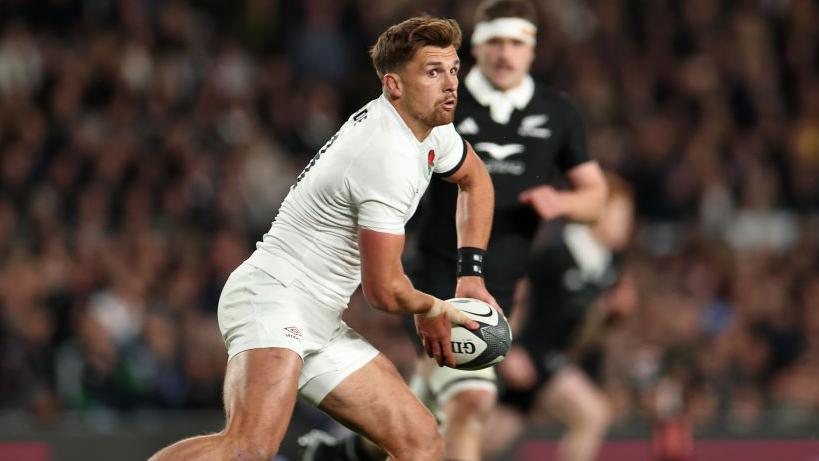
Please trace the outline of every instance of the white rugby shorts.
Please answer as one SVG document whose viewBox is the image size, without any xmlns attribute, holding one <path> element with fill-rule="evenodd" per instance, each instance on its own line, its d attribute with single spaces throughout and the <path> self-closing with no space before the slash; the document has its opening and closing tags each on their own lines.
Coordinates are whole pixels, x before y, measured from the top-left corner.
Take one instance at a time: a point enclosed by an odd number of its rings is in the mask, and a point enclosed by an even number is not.
<svg viewBox="0 0 819 461">
<path fill-rule="evenodd" d="M 228 351 L 228 361 L 241 352 L 252 349 L 277 347 L 293 350 L 301 356 L 303 363 L 298 385 L 300 396 L 317 406 L 329 392 L 348 376 L 376 357 L 379 352 L 340 319 L 344 307 L 323 305 L 310 294 L 310 282 L 301 277 L 275 277 L 267 270 L 254 266 L 252 257 L 237 268 L 229 277 L 222 291 L 218 306 L 218 323 Z"/>
</svg>

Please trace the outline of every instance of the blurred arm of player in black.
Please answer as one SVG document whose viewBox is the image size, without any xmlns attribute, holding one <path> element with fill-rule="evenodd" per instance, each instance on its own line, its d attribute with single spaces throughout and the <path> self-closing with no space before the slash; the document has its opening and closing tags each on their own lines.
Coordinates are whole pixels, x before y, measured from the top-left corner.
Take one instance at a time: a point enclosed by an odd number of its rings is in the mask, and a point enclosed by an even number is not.
<svg viewBox="0 0 819 461">
<path fill-rule="evenodd" d="M 512 324 L 517 330 L 517 343 L 498 367 L 506 385 L 502 399 L 504 411 L 498 413 L 508 427 L 522 428 L 526 420 L 540 421 L 547 415 L 563 423 L 567 427 L 558 444 L 561 459 L 574 460 L 594 458 L 613 419 L 611 407 L 605 394 L 594 381 L 595 371 L 602 357 L 599 343 L 608 329 L 630 313 L 636 306 L 636 293 L 630 278 L 619 277 L 620 267 L 618 255 L 627 245 L 632 228 L 633 210 L 630 187 L 612 175 L 605 175 L 610 192 L 599 219 L 592 225 L 569 224 L 564 228 L 561 239 L 535 251 L 530 262 L 528 281 L 519 285 Z M 517 436 L 516 431 L 507 431 L 494 442 L 503 447 Z"/>
<path fill-rule="evenodd" d="M 524 325 L 555 323 L 552 319 L 543 320 L 543 313 L 534 310 L 558 309 L 558 306 L 534 305 L 531 290 L 539 291 L 534 298 L 563 300 L 565 305 L 575 305 L 584 310 L 582 318 L 571 326 L 572 331 L 565 335 L 568 341 L 563 345 L 562 351 L 571 361 L 580 362 L 587 352 L 598 346 L 609 330 L 619 324 L 633 312 L 637 303 L 637 293 L 632 278 L 615 267 L 616 279 L 606 287 L 605 283 L 589 286 L 588 290 L 571 291 L 565 288 L 565 273 L 559 262 L 534 258 L 534 265 L 543 264 L 554 266 L 547 276 L 535 277 L 539 279 L 552 279 L 548 287 L 539 280 L 524 280 L 519 283 L 515 295 L 515 307 L 510 323 L 516 337 L 521 337 L 534 338 L 532 331 L 524 332 Z M 631 236 L 633 221 L 633 200 L 630 188 L 620 179 L 613 175 L 600 173 L 608 195 L 600 212 L 600 217 L 589 229 L 597 242 L 616 256 L 626 247 Z M 533 357 L 519 341 L 512 349 L 499 367 L 507 386 L 516 389 L 529 389 L 538 382 L 538 373 L 532 360 L 540 357 Z M 581 191 L 579 200 L 587 200 L 596 192 L 587 192 L 586 198 Z M 576 260 L 568 263 L 574 265 Z"/>
<path fill-rule="evenodd" d="M 600 217 L 606 201 L 607 188 L 602 171 L 598 163 L 594 161 L 586 161 L 568 170 L 566 176 L 571 186 L 571 190 L 559 190 L 549 185 L 540 185 L 526 190 L 520 193 L 519 200 L 530 205 L 543 220 L 553 220 L 561 217 L 573 222 L 586 223 L 593 223 Z M 569 143 L 573 143 L 572 137 L 585 136 L 571 132 Z M 575 127 L 582 126 L 582 122 L 569 125 Z"/>
</svg>

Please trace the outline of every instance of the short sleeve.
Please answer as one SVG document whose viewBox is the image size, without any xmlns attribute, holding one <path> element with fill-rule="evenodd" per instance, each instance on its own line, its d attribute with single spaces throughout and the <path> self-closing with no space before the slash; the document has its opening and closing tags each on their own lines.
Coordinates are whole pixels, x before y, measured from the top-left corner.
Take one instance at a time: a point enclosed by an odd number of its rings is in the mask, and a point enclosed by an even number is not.
<svg viewBox="0 0 819 461">
<path fill-rule="evenodd" d="M 413 186 L 403 172 L 407 170 L 398 162 L 389 162 L 382 159 L 374 161 L 362 161 L 362 155 L 351 166 L 344 177 L 352 203 L 357 211 L 357 226 L 380 232 L 395 234 L 403 234 L 407 215 L 412 205 L 414 194 Z M 378 154 L 387 155 L 386 151 Z"/>
<path fill-rule="evenodd" d="M 558 154 L 557 163 L 561 170 L 564 173 L 581 164 L 591 160 L 588 153 L 586 131 L 582 116 L 578 108 L 567 98 L 565 107 L 567 130 L 563 139 L 563 144 Z"/>
<path fill-rule="evenodd" d="M 436 175 L 444 177 L 450 176 L 458 170 L 465 160 L 467 151 L 465 141 L 457 132 L 453 124 L 449 124 L 444 126 L 435 128 L 436 132 L 435 134 L 436 150 L 437 157 L 434 161 L 434 165 L 433 170 Z"/>
</svg>

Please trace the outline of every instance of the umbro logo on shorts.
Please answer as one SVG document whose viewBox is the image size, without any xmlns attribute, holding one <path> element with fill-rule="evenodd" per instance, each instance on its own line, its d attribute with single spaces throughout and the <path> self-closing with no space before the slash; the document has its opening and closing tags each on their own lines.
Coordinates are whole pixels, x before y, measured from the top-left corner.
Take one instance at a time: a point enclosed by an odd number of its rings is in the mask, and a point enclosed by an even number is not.
<svg viewBox="0 0 819 461">
<path fill-rule="evenodd" d="M 284 327 L 284 329 L 287 333 L 284 335 L 293 339 L 300 340 L 302 335 L 301 331 L 296 327 L 292 326 L 290 327 Z"/>
</svg>

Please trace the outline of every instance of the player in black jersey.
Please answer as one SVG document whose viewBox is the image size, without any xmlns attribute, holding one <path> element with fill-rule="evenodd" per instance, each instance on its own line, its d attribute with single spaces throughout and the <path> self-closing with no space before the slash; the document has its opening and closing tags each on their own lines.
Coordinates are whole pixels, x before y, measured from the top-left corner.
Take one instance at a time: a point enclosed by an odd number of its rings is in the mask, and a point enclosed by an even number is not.
<svg viewBox="0 0 819 461">
<path fill-rule="evenodd" d="M 536 228 L 541 221 L 562 218 L 579 222 L 590 222 L 597 219 L 606 198 L 605 182 L 598 164 L 590 159 L 586 150 L 586 137 L 582 117 L 569 98 L 533 80 L 529 73 L 533 61 L 538 21 L 535 6 L 527 0 L 486 0 L 478 6 L 471 49 L 477 64 L 463 80 L 455 126 L 462 137 L 471 143 L 491 174 L 496 192 L 493 226 L 488 253 L 461 247 L 452 216 L 455 208 L 446 202 L 456 198 L 459 189 L 434 179 L 428 189 L 419 238 L 419 266 L 412 275 L 413 283 L 438 296 L 448 298 L 458 295 L 457 276 L 481 275 L 500 306 L 507 310 L 511 307 L 515 286 L 525 273 L 525 263 Z M 446 459 L 462 461 L 480 460 L 483 427 L 495 403 L 497 390 L 494 370 L 460 371 L 425 362 L 420 364 L 412 387 L 419 396 L 429 395 L 431 407 L 437 406 L 444 424 Z M 367 455 L 359 438 L 344 442 L 357 457 L 343 455 L 337 459 L 380 459 Z M 557 190 L 549 184 L 560 176 L 566 176 L 571 190 Z M 477 257 L 486 261 L 476 269 L 472 265 L 458 265 L 458 258 Z M 313 441 L 303 440 L 307 445 L 319 439 L 314 433 Z M 316 455 L 315 460 L 333 459 Z"/>
<path fill-rule="evenodd" d="M 580 113 L 568 97 L 534 81 L 528 73 L 534 58 L 537 17 L 536 10 L 529 2 L 521 0 L 488 0 L 479 6 L 472 43 L 477 65 L 464 78 L 455 125 L 460 134 L 471 143 L 486 165 L 495 185 L 496 197 L 492 232 L 483 268 L 483 274 L 490 292 L 509 316 L 516 285 L 525 274 L 525 264 L 536 229 L 541 221 L 562 218 L 575 222 L 594 222 L 598 217 L 605 202 L 606 186 L 600 167 L 588 156 L 584 124 Z M 497 397 L 494 370 L 464 371 L 428 366 L 420 367 L 422 379 L 416 379 L 414 388 L 425 385 L 442 412 L 447 460 L 472 461 L 480 459 L 485 424 Z M 452 296 L 458 291 L 452 274 L 459 270 L 455 223 L 451 221 L 452 207 L 446 202 L 457 195 L 457 187 L 449 187 L 439 180 L 431 184 L 422 218 L 419 240 L 420 268 L 413 277 L 414 283 L 442 296 Z M 562 176 L 570 186 L 570 190 L 558 190 L 550 184 Z"/>
<path fill-rule="evenodd" d="M 607 174 L 609 196 L 601 218 L 593 225 L 567 224 L 557 240 L 533 252 L 523 295 L 517 301 L 520 306 L 516 311 L 523 325 L 516 339 L 516 344 L 498 368 L 504 384 L 498 411 L 490 432 L 496 438 L 490 444 L 499 448 L 518 435 L 524 423 L 523 413 L 537 421 L 548 415 L 563 423 L 567 429 L 560 441 L 558 458 L 562 461 L 593 460 L 611 419 L 608 401 L 593 380 L 602 361 L 601 341 L 606 330 L 616 324 L 634 309 L 636 301 L 633 285 L 621 279 L 620 251 L 626 246 L 631 232 L 633 216 L 633 202 L 630 189 L 621 179 Z M 519 411 L 508 411 L 507 406 Z"/>
</svg>

